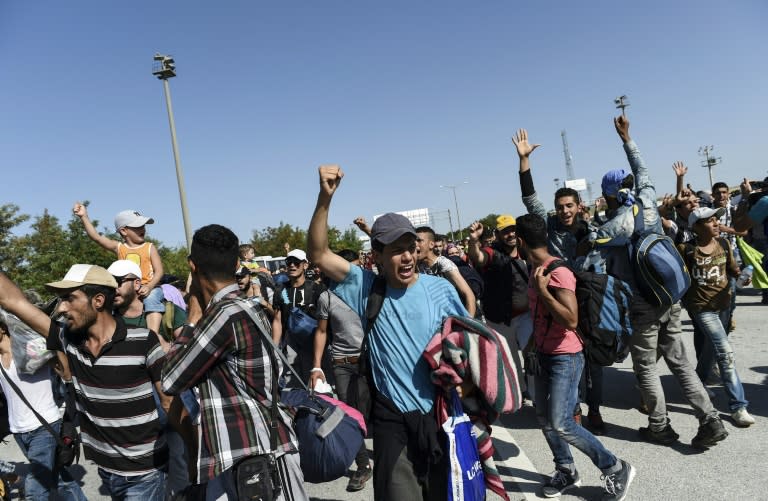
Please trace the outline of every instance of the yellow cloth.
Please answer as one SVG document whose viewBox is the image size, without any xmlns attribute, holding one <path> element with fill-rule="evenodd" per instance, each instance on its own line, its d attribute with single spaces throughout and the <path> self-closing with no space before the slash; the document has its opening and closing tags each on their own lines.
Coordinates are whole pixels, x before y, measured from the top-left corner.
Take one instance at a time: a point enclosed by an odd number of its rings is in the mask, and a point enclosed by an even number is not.
<svg viewBox="0 0 768 501">
<path fill-rule="evenodd" d="M 763 254 L 758 251 L 751 246 L 741 237 L 737 237 L 737 244 L 739 248 L 742 260 L 745 265 L 752 265 L 754 269 L 752 276 L 752 287 L 758 289 L 764 289 L 768 288 L 768 275 L 762 266 L 763 258 Z"/>
</svg>

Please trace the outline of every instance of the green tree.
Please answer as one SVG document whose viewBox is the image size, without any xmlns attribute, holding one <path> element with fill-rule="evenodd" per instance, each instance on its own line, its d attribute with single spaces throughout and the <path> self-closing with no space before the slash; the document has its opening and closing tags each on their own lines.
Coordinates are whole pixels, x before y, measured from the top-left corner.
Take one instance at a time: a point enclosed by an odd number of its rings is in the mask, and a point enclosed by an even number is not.
<svg viewBox="0 0 768 501">
<path fill-rule="evenodd" d="M 173 275 L 180 279 L 185 280 L 189 273 L 189 267 L 187 259 L 188 253 L 186 246 L 170 247 L 156 244 L 158 251 L 163 263 L 164 272 L 167 274 Z"/>
<path fill-rule="evenodd" d="M 499 215 L 491 213 L 484 217 L 478 220 L 483 224 L 484 229 L 483 234 L 484 237 L 492 235 L 496 227 L 496 220 Z M 465 234 L 468 234 L 469 228 L 465 229 Z"/>
<path fill-rule="evenodd" d="M 18 240 L 26 252 L 26 263 L 24 273 L 17 277 L 17 282 L 20 287 L 33 289 L 45 296 L 50 294 L 45 291 L 43 284 L 62 279 L 69 267 L 67 258 L 71 256 L 67 250 L 67 236 L 56 217 L 49 214 L 46 208 L 41 216 L 35 216 L 34 221 L 31 226 L 32 231 Z"/>
<path fill-rule="evenodd" d="M 268 227 L 262 230 L 254 230 L 252 238 L 250 243 L 254 246 L 257 255 L 283 256 L 286 254 L 285 247 L 286 242 L 290 247 L 290 249 L 299 249 L 306 250 L 306 231 L 298 227 L 294 227 L 281 221 L 277 227 Z"/>
<path fill-rule="evenodd" d="M 29 219 L 29 215 L 23 214 L 19 214 L 19 206 L 12 204 L 5 204 L 0 207 L 0 269 L 3 269 L 9 276 L 13 278 L 17 276 L 21 270 L 25 257 L 23 246 L 19 245 L 18 237 L 13 234 L 13 229 L 25 222 Z"/>
<path fill-rule="evenodd" d="M 329 247 L 334 251 L 338 251 L 344 249 L 349 249 L 358 252 L 362 249 L 362 243 L 358 238 L 356 230 L 352 228 L 349 228 L 342 233 L 336 227 L 331 227 L 328 232 L 329 242 Z"/>
</svg>

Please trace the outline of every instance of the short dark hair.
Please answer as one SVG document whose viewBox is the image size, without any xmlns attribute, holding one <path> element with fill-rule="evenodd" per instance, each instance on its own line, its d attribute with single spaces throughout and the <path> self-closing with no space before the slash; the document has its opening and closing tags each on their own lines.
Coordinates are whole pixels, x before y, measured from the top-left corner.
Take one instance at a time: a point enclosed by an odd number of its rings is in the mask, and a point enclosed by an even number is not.
<svg viewBox="0 0 768 501">
<path fill-rule="evenodd" d="M 217 280 L 232 280 L 239 258 L 239 241 L 237 237 L 229 228 L 216 224 L 211 224 L 198 229 L 193 236 L 190 255 L 190 259 L 196 266 L 199 273 L 207 278 Z"/>
<path fill-rule="evenodd" d="M 372 239 L 371 242 L 371 249 L 374 251 L 379 252 L 383 252 L 385 245 L 380 241 L 376 239 Z"/>
<path fill-rule="evenodd" d="M 113 305 L 116 292 L 116 289 L 108 286 L 89 284 L 85 284 L 78 288 L 86 295 L 86 297 L 90 300 L 98 294 L 104 295 L 105 299 L 103 309 L 109 312 L 113 310 Z"/>
<path fill-rule="evenodd" d="M 555 204 L 559 198 L 566 197 L 573 197 L 573 198 L 577 204 L 581 203 L 580 195 L 574 188 L 563 187 L 558 189 L 555 193 L 554 198 Z"/>
<path fill-rule="evenodd" d="M 346 260 L 346 261 L 351 262 L 355 261 L 355 260 L 359 259 L 359 257 L 358 253 L 352 250 L 348 249 L 343 249 L 338 251 L 335 253 Z"/>
<path fill-rule="evenodd" d="M 421 233 L 426 233 L 430 235 L 432 240 L 434 241 L 438 240 L 438 238 L 436 234 L 432 228 L 427 226 L 421 226 L 415 229 L 416 234 Z"/>
<path fill-rule="evenodd" d="M 722 188 L 724 188 L 729 191 L 729 189 L 728 185 L 724 182 L 717 182 L 713 184 L 711 190 L 713 195 L 715 191 L 716 191 Z"/>
<path fill-rule="evenodd" d="M 546 222 L 541 216 L 534 214 L 526 214 L 516 219 L 516 229 L 517 237 L 522 239 L 529 248 L 534 249 L 547 247 L 547 229 Z"/>
</svg>

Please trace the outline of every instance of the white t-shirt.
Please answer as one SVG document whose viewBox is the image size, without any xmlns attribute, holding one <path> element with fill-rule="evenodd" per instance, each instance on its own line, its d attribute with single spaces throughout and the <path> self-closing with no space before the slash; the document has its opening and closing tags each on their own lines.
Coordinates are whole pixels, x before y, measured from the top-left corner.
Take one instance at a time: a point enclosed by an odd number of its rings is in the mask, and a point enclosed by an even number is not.
<svg viewBox="0 0 768 501">
<path fill-rule="evenodd" d="M 32 375 L 18 373 L 12 356 L 9 368 L 3 364 L 3 368 L 32 406 L 47 422 L 52 423 L 60 419 L 59 410 L 54 401 L 50 378 L 50 368 L 45 366 Z M 38 419 L 7 382 L 4 374 L 0 371 L 0 384 L 8 402 L 9 424 L 11 433 L 23 433 L 32 431 L 43 426 Z"/>
</svg>

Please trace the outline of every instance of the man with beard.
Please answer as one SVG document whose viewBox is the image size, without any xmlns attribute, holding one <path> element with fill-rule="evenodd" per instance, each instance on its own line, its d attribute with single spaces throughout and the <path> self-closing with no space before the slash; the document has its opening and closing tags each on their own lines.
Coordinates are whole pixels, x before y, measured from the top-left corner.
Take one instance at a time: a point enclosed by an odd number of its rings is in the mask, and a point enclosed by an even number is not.
<svg viewBox="0 0 768 501">
<path fill-rule="evenodd" d="M 67 321 L 64 326 L 54 321 L 26 299 L 22 292 L 4 273 L 0 272 L 0 306 L 15 315 L 37 332 L 46 337 L 48 349 L 64 352 L 72 374 L 78 407 L 85 458 L 94 461 L 106 489 L 113 498 L 160 500 L 164 499 L 165 470 L 167 461 L 167 450 L 155 402 L 153 390 L 157 392 L 172 424 L 180 422 L 182 406 L 164 395 L 160 387 L 163 353 L 156 334 L 148 329 L 128 328 L 121 318 L 113 316 L 112 310 L 117 282 L 107 270 L 96 265 L 74 264 L 62 280 L 45 285 L 61 299 L 57 312 Z"/>
<path fill-rule="evenodd" d="M 499 215 L 496 220 L 495 241 L 491 246 L 481 247 L 480 241 L 484 230 L 483 224 L 477 220 L 469 226 L 470 233 L 468 255 L 474 267 L 480 272 L 485 286 L 482 301 L 483 312 L 489 326 L 504 336 L 509 344 L 518 373 L 524 373 L 519 353 L 528 344 L 533 328 L 528 306 L 528 266 L 525 260 L 520 256 L 517 243 L 515 218 L 510 215 Z M 526 397 L 532 397 L 533 384 L 526 384 Z"/>
<path fill-rule="evenodd" d="M 147 328 L 146 310 L 137 292 L 141 286 L 141 269 L 135 262 L 127 260 L 117 260 L 111 264 L 107 270 L 115 279 L 118 284 L 114 301 L 114 307 L 115 313 L 120 315 L 127 327 Z M 161 412 L 161 419 L 168 444 L 170 454 L 169 459 L 167 482 L 167 490 L 170 495 L 181 491 L 190 484 L 190 478 L 195 478 L 188 473 L 187 451 L 185 451 L 185 442 L 167 421 L 167 416 Z M 170 328 L 164 320 L 161 324 L 162 333 L 158 335 L 164 352 L 167 352 L 173 339 L 180 333 L 187 318 L 186 312 L 175 304 L 169 302 L 168 306 L 174 309 Z M 200 412 L 193 393 L 189 391 L 181 396 L 188 409 L 192 408 L 194 417 Z M 186 437 L 186 444 L 194 444 L 197 436 L 196 432 Z"/>
</svg>

